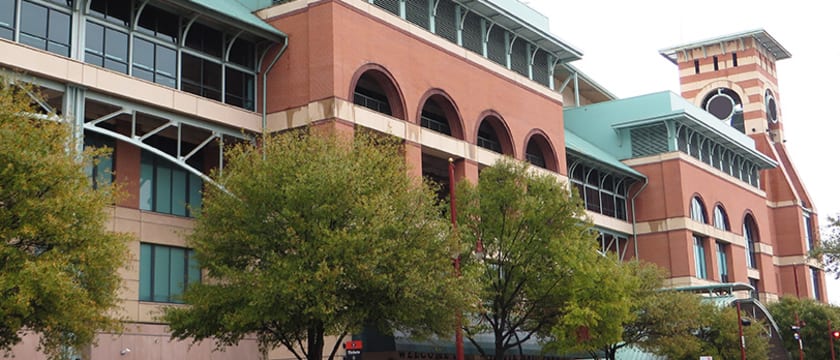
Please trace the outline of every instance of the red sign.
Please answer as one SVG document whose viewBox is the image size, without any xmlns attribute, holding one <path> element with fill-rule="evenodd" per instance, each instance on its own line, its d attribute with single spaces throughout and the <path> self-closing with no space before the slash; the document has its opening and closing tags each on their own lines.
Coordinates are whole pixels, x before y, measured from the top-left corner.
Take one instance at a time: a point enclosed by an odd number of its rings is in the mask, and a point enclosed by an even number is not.
<svg viewBox="0 0 840 360">
<path fill-rule="evenodd" d="M 344 348 L 347 350 L 362 350 L 362 341 L 360 340 L 353 340 L 349 341 L 344 342 Z"/>
</svg>

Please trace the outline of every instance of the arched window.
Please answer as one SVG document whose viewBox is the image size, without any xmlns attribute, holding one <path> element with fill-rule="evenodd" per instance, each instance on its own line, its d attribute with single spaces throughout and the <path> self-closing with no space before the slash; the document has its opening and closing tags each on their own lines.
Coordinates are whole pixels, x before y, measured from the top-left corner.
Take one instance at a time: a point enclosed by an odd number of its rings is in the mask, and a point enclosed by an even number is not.
<svg viewBox="0 0 840 360">
<path fill-rule="evenodd" d="M 713 221 L 715 228 L 722 230 L 730 230 L 728 219 L 724 209 L 720 205 L 716 205 L 714 210 Z"/>
<path fill-rule="evenodd" d="M 746 251 L 747 263 L 748 267 L 753 269 L 757 268 L 757 260 L 755 250 L 755 243 L 759 241 L 757 227 L 753 218 L 751 215 L 747 215 L 744 220 L 743 231 L 743 235 L 745 239 L 746 247 Z"/>
<path fill-rule="evenodd" d="M 707 219 L 704 206 L 702 202 L 699 197 L 696 196 L 691 199 L 690 215 L 691 219 L 703 223 L 707 223 Z"/>
<path fill-rule="evenodd" d="M 558 171 L 556 157 L 553 147 L 544 133 L 538 130 L 534 130 L 532 134 L 527 138 L 527 142 L 524 151 L 525 155 L 523 159 L 535 166 L 543 168 L 552 171 Z"/>
<path fill-rule="evenodd" d="M 400 91 L 395 82 L 388 72 L 383 68 L 374 64 L 369 64 L 356 71 L 358 77 L 352 85 L 351 94 L 354 104 L 365 107 L 374 111 L 400 119 L 405 120 L 405 115 L 402 97 Z"/>
<path fill-rule="evenodd" d="M 429 129 L 436 132 L 463 140 L 463 134 L 460 115 L 458 112 L 457 107 L 449 96 L 441 90 L 437 89 L 432 89 L 423 96 L 424 101 L 421 104 L 420 112 L 418 116 L 421 127 Z"/>
</svg>

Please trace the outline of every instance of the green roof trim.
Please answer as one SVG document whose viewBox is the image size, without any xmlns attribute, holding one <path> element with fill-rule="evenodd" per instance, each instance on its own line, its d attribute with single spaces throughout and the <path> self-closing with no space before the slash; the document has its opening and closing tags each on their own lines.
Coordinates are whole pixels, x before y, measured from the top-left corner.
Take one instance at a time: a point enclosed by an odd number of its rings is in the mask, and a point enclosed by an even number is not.
<svg viewBox="0 0 840 360">
<path fill-rule="evenodd" d="M 763 168 L 776 167 L 776 162 L 756 149 L 754 140 L 676 94 L 670 91 L 664 91 L 634 97 L 598 103 L 584 106 L 564 109 L 564 117 L 565 127 L 591 143 L 597 143 L 603 149 L 620 160 L 632 158 L 629 138 L 621 138 L 622 130 L 664 123 L 668 121 L 675 121 L 716 140 L 742 155 L 754 161 Z"/>
<path fill-rule="evenodd" d="M 287 35 L 269 24 L 254 14 L 250 8 L 236 0 L 189 0 L 186 2 L 197 6 L 218 18 L 225 18 L 233 25 L 246 26 L 252 31 L 261 36 L 276 42 L 282 42 Z"/>
<path fill-rule="evenodd" d="M 567 129 L 565 133 L 566 148 L 576 154 L 590 159 L 603 164 L 620 172 L 625 173 L 640 179 L 645 179 L 644 175 L 623 163 L 609 153 L 601 149 L 595 145 L 585 140 Z"/>
</svg>

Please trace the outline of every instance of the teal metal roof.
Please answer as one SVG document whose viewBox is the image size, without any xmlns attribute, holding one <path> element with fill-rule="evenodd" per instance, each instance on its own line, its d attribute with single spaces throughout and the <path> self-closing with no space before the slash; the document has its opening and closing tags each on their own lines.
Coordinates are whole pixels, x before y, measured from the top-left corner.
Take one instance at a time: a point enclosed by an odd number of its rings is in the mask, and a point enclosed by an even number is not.
<svg viewBox="0 0 840 360">
<path fill-rule="evenodd" d="M 632 158 L 628 139 L 622 141 L 619 130 L 646 126 L 672 120 L 689 127 L 729 147 L 734 151 L 753 160 L 762 167 L 775 167 L 776 163 L 755 148 L 755 143 L 750 137 L 731 127 L 673 92 L 665 91 L 655 93 L 572 108 L 564 109 L 564 117 L 565 127 L 591 143 L 597 143 L 600 147 L 620 160 Z"/>
<path fill-rule="evenodd" d="M 603 164 L 619 172 L 622 172 L 640 178 L 644 178 L 645 176 L 632 168 L 626 165 L 609 153 L 601 149 L 595 145 L 585 140 L 567 129 L 565 133 L 566 148 L 579 155 Z"/>
<path fill-rule="evenodd" d="M 217 19 L 221 18 L 226 19 L 228 24 L 238 27 L 245 27 L 259 35 L 276 42 L 281 42 L 287 35 L 264 21 L 253 13 L 256 9 L 251 7 L 263 5 L 259 2 L 250 1 L 247 6 L 237 0 L 188 0 L 187 2 L 200 8 Z"/>
<path fill-rule="evenodd" d="M 626 346 L 617 350 L 616 355 L 616 360 L 667 360 L 667 358 L 649 353 L 646 352 L 634 346 Z"/>
</svg>

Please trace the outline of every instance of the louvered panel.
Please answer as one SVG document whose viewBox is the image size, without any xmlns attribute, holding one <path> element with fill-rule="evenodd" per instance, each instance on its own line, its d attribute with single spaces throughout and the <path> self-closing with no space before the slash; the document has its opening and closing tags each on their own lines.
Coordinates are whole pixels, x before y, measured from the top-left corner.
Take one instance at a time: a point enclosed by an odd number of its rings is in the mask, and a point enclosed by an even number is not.
<svg viewBox="0 0 840 360">
<path fill-rule="evenodd" d="M 469 13 L 465 18 L 463 32 L 463 46 L 467 49 L 482 55 L 482 46 L 483 38 L 482 40 L 481 18 L 473 13 Z"/>
<path fill-rule="evenodd" d="M 522 39 L 517 39 L 513 44 L 511 55 L 511 69 L 518 73 L 527 77 L 528 75 L 528 65 L 529 57 L 527 51 L 527 43 Z"/>
<path fill-rule="evenodd" d="M 540 49 L 537 52 L 534 57 L 533 72 L 533 80 L 548 87 L 549 83 L 548 56 L 548 53 Z"/>
<path fill-rule="evenodd" d="M 488 43 L 488 58 L 493 61 L 506 67 L 506 50 L 505 35 L 506 31 L 502 28 L 495 25 L 491 30 Z"/>
<path fill-rule="evenodd" d="M 668 143 L 667 130 L 664 124 L 656 125 L 633 129 L 631 131 L 631 135 L 632 153 L 633 157 L 639 157 L 663 153 L 668 151 Z"/>
<path fill-rule="evenodd" d="M 429 29 L 429 5 L 428 0 L 407 0 L 406 3 L 406 19 L 411 22 L 426 29 Z"/>
<path fill-rule="evenodd" d="M 384 9 L 389 12 L 398 16 L 399 16 L 400 12 L 399 10 L 400 8 L 399 0 L 374 0 L 374 5 Z"/>
<path fill-rule="evenodd" d="M 435 21 L 435 32 L 439 35 L 454 43 L 457 43 L 457 22 L 455 10 L 455 4 L 449 0 L 440 0 L 437 6 Z"/>
</svg>

